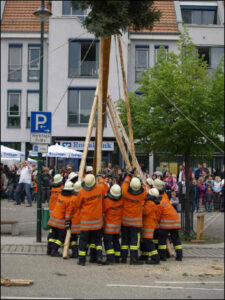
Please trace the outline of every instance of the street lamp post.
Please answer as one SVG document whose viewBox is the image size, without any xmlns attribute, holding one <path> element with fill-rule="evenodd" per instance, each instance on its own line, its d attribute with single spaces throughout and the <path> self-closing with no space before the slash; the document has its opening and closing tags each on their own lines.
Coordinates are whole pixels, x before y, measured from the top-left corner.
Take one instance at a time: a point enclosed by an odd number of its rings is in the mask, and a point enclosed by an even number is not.
<svg viewBox="0 0 225 300">
<path fill-rule="evenodd" d="M 44 38 L 44 23 L 49 17 L 52 13 L 46 8 L 44 4 L 44 0 L 42 0 L 41 3 L 41 7 L 33 13 L 41 22 L 41 33 L 40 54 L 40 66 L 39 85 L 39 111 L 43 111 L 43 60 Z M 38 190 L 37 205 L 37 221 L 36 240 L 37 242 L 41 242 L 41 236 L 42 230 L 41 226 L 42 220 L 42 211 L 41 190 L 41 183 L 42 161 L 42 153 L 38 153 L 38 175 L 37 186 Z"/>
</svg>

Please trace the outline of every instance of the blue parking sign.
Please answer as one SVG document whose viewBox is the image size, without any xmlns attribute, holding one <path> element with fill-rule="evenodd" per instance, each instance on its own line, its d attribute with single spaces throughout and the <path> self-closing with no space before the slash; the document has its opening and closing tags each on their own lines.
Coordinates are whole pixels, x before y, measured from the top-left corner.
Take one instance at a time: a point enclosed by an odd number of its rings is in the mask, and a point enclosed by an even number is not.
<svg viewBox="0 0 225 300">
<path fill-rule="evenodd" d="M 51 134 L 52 129 L 51 122 L 52 113 L 50 112 L 44 112 L 32 111 L 31 114 L 31 123 L 30 132 L 33 133 L 46 133 Z"/>
</svg>

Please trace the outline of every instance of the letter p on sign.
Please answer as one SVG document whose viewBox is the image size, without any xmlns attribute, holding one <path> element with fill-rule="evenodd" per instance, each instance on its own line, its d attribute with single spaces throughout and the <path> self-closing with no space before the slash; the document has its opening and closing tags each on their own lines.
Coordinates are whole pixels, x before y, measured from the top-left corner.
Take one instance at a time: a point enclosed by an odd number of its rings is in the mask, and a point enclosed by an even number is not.
<svg viewBox="0 0 225 300">
<path fill-rule="evenodd" d="M 41 128 L 42 127 L 44 123 L 45 124 L 47 121 L 47 117 L 45 115 L 41 114 L 36 114 L 36 115 L 35 130 L 39 130 L 39 124 Z"/>
</svg>

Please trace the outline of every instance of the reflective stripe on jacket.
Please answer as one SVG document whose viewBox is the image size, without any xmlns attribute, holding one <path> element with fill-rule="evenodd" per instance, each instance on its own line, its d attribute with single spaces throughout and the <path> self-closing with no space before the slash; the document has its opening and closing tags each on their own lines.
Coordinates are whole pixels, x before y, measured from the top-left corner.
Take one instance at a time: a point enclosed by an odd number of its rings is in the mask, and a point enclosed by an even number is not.
<svg viewBox="0 0 225 300">
<path fill-rule="evenodd" d="M 164 229 L 177 229 L 181 228 L 181 225 L 178 213 L 177 212 L 172 205 L 166 193 L 165 192 L 162 196 L 162 199 L 159 205 L 158 206 L 158 210 L 159 214 L 158 216 L 159 224 L 159 228 Z"/>
<path fill-rule="evenodd" d="M 79 208 L 80 210 L 80 230 L 84 231 L 88 231 L 97 230 L 101 229 L 103 225 L 103 209 L 102 205 L 104 194 L 104 185 L 102 184 L 97 184 L 90 191 L 84 190 L 86 189 L 81 189 L 77 196 L 77 198 L 75 201 L 75 208 Z"/>
<path fill-rule="evenodd" d="M 144 202 L 145 199 L 147 195 L 147 192 L 144 188 L 144 190 L 141 194 L 135 195 L 132 194 L 128 192 L 129 185 L 130 183 L 131 178 L 128 174 L 123 182 L 121 187 L 122 191 L 123 199 L 123 204 L 122 221 L 122 225 L 127 226 L 138 227 L 142 227 L 142 213 Z"/>
<path fill-rule="evenodd" d="M 114 200 L 108 197 L 104 199 L 103 203 L 104 223 L 104 233 L 109 234 L 119 234 L 120 232 L 122 220 L 122 213 L 123 203 L 123 199 L 118 200 Z"/>
</svg>

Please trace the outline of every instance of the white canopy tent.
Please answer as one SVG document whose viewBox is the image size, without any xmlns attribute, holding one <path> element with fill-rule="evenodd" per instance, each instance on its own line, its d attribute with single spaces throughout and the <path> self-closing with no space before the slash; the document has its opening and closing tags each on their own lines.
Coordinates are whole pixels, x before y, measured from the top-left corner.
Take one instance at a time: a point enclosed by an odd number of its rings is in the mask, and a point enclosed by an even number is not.
<svg viewBox="0 0 225 300">
<path fill-rule="evenodd" d="M 64 147 L 56 143 L 55 145 L 52 145 L 48 147 L 48 152 L 47 154 L 43 154 L 43 156 L 51 157 L 68 158 L 82 158 L 83 153 L 75 150 Z M 38 154 L 37 152 L 29 151 L 29 155 L 32 156 L 37 156 Z"/>
<path fill-rule="evenodd" d="M 13 158 L 17 158 L 21 160 L 24 160 L 25 156 L 25 154 L 21 151 L 15 150 L 5 146 L 1 145 L 1 158 L 9 158 L 7 159 Z"/>
</svg>

